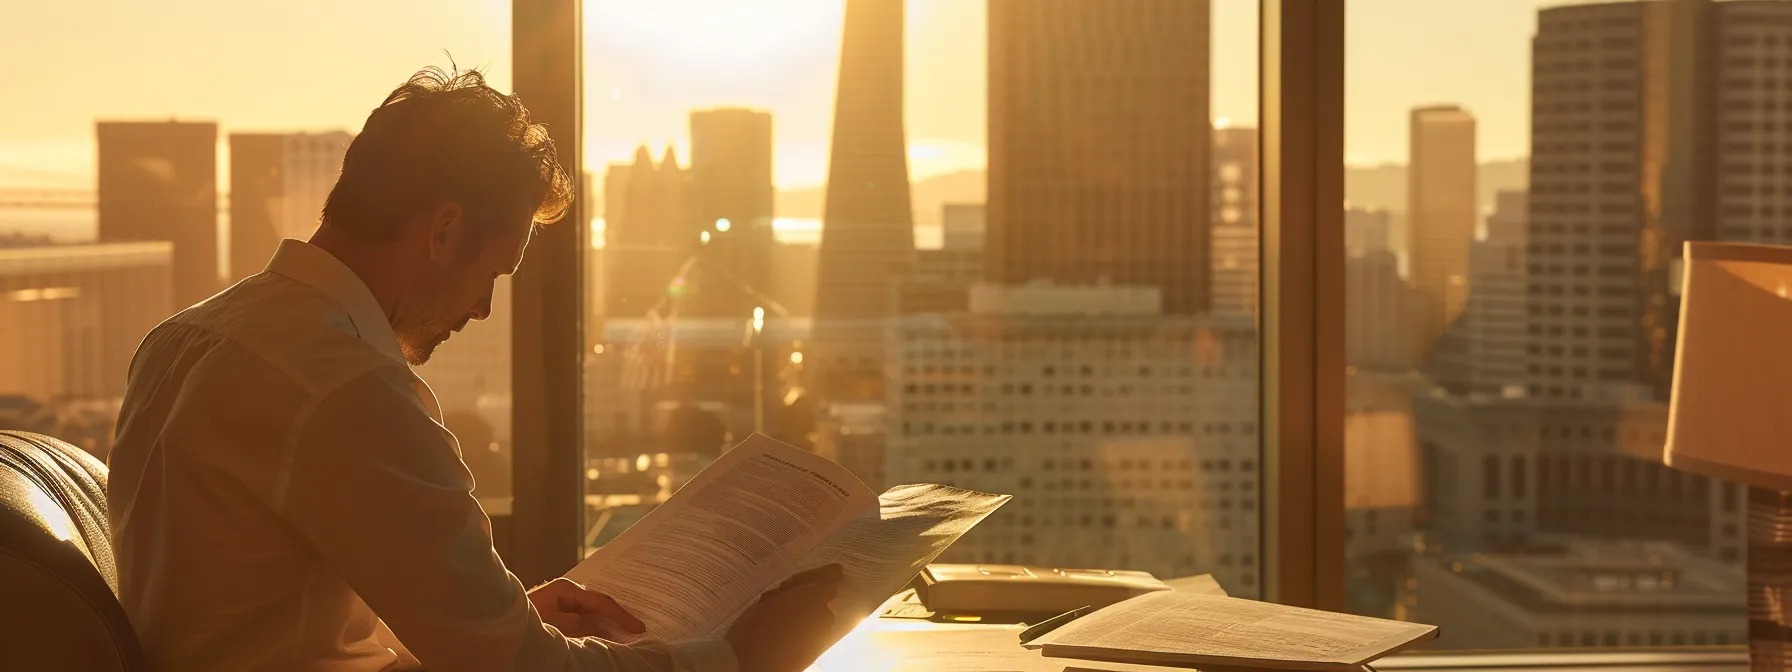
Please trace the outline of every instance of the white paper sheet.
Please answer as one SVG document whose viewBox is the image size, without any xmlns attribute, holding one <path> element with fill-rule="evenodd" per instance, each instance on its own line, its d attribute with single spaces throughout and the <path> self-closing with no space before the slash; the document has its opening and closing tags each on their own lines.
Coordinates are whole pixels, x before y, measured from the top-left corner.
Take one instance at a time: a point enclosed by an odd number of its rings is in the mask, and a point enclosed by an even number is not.
<svg viewBox="0 0 1792 672">
<path fill-rule="evenodd" d="M 769 586 L 794 572 L 795 561 L 853 518 L 876 509 L 878 497 L 847 470 L 824 458 L 756 434 L 721 457 L 638 523 L 568 572 L 565 576 L 611 596 L 648 626 L 646 636 L 670 640 L 708 635 Z"/>
<path fill-rule="evenodd" d="M 1437 629 L 1432 626 L 1297 608 L 1240 599 L 1174 591 L 1147 594 L 1108 607 L 1066 625 L 1030 643 L 1028 647 L 1043 647 L 1047 656 L 1108 658 L 1140 662 L 1204 663 L 1285 669 L 1348 670 L 1419 641 L 1436 636 Z"/>
</svg>

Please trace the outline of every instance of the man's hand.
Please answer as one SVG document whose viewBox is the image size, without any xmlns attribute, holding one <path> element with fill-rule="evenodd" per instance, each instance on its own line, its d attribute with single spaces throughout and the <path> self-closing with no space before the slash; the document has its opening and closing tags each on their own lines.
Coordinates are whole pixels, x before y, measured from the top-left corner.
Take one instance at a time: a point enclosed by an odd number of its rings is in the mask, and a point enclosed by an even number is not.
<svg viewBox="0 0 1792 672">
<path fill-rule="evenodd" d="M 824 652 L 831 643 L 834 620 L 829 604 L 837 594 L 843 571 L 838 563 L 821 566 L 795 575 L 778 587 L 766 593 L 733 623 L 726 635 L 726 640 L 735 652 L 741 672 L 800 672 Z"/>
<path fill-rule="evenodd" d="M 615 639 L 623 633 L 638 635 L 645 632 L 645 625 L 608 596 L 586 588 L 567 578 L 557 578 L 530 591 L 528 595 L 544 623 L 554 626 L 566 637 L 601 637 Z"/>
</svg>

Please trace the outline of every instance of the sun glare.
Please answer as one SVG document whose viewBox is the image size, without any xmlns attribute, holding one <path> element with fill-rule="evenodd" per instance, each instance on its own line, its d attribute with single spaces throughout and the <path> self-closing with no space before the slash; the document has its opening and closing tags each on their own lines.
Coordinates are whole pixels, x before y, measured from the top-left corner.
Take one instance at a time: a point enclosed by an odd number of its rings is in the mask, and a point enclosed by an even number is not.
<svg viewBox="0 0 1792 672">
<path fill-rule="evenodd" d="M 776 67 L 787 56 L 811 50 L 819 43 L 837 42 L 844 0 L 588 0 L 584 14 L 589 33 L 601 39 L 627 43 L 644 58 L 661 59 L 735 67 Z"/>
</svg>

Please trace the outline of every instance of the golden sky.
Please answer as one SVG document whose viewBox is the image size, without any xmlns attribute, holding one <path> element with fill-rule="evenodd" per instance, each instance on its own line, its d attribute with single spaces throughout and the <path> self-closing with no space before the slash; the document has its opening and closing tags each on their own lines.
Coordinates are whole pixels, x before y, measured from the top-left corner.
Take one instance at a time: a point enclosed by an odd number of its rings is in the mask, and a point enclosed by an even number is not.
<svg viewBox="0 0 1792 672">
<path fill-rule="evenodd" d="M 411 71 L 424 64 L 445 64 L 447 52 L 463 65 L 485 67 L 498 87 L 509 88 L 509 0 L 306 0 L 303 11 L 290 3 L 230 0 L 59 0 L 52 2 L 9 2 L 0 32 L 0 162 L 0 182 L 6 168 L 31 168 L 85 176 L 92 171 L 92 121 L 96 118 L 205 118 L 219 120 L 224 130 L 356 129 L 368 110 Z M 589 0 L 586 9 L 587 167 L 628 159 L 637 143 L 676 144 L 681 159 L 687 156 L 687 112 L 692 108 L 742 104 L 773 112 L 777 147 L 776 180 L 783 186 L 815 185 L 824 179 L 843 0 Z M 1461 102 L 1480 118 L 1482 158 L 1520 156 L 1527 150 L 1529 46 L 1536 8 L 1549 0 L 1351 0 L 1349 20 L 1347 151 L 1353 164 L 1404 160 L 1407 108 L 1434 102 Z M 982 0 L 909 0 L 907 118 L 914 178 L 983 164 L 985 11 Z M 1256 0 L 1214 0 L 1213 116 L 1253 125 L 1256 112 Z"/>
</svg>

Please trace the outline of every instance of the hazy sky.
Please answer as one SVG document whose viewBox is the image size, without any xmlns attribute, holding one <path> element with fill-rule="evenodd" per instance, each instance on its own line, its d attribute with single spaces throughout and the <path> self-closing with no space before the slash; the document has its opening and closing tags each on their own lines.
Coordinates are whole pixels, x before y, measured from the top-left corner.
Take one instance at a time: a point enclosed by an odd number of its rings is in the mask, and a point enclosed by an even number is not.
<svg viewBox="0 0 1792 672">
<path fill-rule="evenodd" d="M 302 5 L 234 0 L 59 0 L 52 2 L 9 2 L 0 32 L 0 185 L 17 178 L 16 167 L 87 176 L 92 170 L 92 123 L 95 118 L 210 118 L 229 130 L 358 128 L 367 111 L 417 66 L 445 63 L 448 51 L 463 65 L 486 67 L 495 86 L 509 89 L 509 0 L 308 0 Z M 687 111 L 700 107 L 745 104 L 775 113 L 778 183 L 787 186 L 814 184 L 824 179 L 843 0 L 586 0 L 587 166 L 629 159 L 636 144 L 677 145 L 681 161 L 687 157 Z M 1351 0 L 1348 30 L 1347 152 L 1353 164 L 1405 160 L 1407 109 L 1434 101 L 1462 103 L 1480 119 L 1480 154 L 1485 159 L 1522 155 L 1527 151 L 1529 46 L 1537 7 L 1561 3 L 1554 0 Z M 914 177 L 983 164 L 985 3 L 981 0 L 909 0 L 907 115 Z M 1214 0 L 1213 116 L 1255 124 L 1257 67 L 1256 0 Z"/>
</svg>

